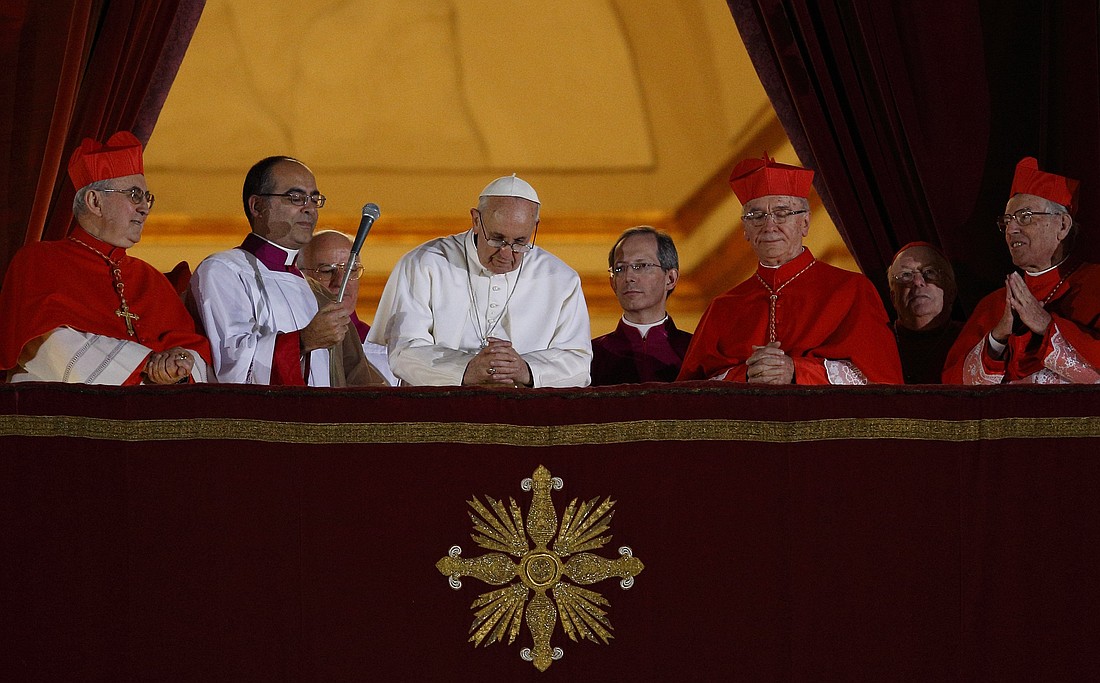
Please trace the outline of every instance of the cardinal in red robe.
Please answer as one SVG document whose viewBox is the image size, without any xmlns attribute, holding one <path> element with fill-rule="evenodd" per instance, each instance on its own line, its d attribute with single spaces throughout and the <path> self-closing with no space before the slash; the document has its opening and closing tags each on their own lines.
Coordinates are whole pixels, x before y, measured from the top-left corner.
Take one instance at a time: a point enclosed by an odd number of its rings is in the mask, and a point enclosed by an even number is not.
<svg viewBox="0 0 1100 683">
<path fill-rule="evenodd" d="M 1018 271 L 1008 274 L 1004 287 L 985 297 L 977 306 L 949 353 L 943 376 L 944 383 L 987 384 L 1014 383 L 1100 383 L 1100 265 L 1085 262 L 1071 252 L 1077 228 L 1075 219 L 1079 181 L 1039 169 L 1037 159 L 1028 156 L 1018 163 L 1004 214 L 996 219 Z"/>
<path fill-rule="evenodd" d="M 138 241 L 155 196 L 148 191 L 144 175 L 141 142 L 124 130 L 112 136 L 105 144 L 86 138 L 71 157 L 68 170 L 75 187 L 74 213 L 80 225 L 67 239 L 28 244 L 15 255 L 7 271 L 0 295 L 0 369 L 7 371 L 7 381 L 57 381 L 117 385 L 205 381 L 210 357 L 209 342 L 195 331 L 193 320 L 167 278 L 149 264 L 128 255 L 125 250 Z"/>
<path fill-rule="evenodd" d="M 839 384 L 902 383 L 902 373 L 896 345 L 881 299 L 866 277 L 819 262 L 803 244 L 809 228 L 809 193 L 814 172 L 800 167 L 779 164 L 765 155 L 763 159 L 745 160 L 735 167 L 729 182 L 742 204 L 745 235 L 760 263 L 754 276 L 713 300 L 700 321 L 677 379 L 707 379 L 770 384 Z"/>
</svg>

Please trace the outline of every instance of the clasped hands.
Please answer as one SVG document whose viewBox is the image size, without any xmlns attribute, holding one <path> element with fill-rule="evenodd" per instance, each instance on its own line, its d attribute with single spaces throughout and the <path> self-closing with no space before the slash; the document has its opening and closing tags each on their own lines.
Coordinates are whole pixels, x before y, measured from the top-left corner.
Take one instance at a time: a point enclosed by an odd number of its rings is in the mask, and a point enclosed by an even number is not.
<svg viewBox="0 0 1100 683">
<path fill-rule="evenodd" d="M 493 337 L 487 339 L 488 344 L 469 362 L 463 375 L 462 384 L 502 388 L 518 386 L 531 386 L 532 380 L 529 366 L 512 346 L 511 342 Z"/>
<path fill-rule="evenodd" d="M 781 350 L 779 341 L 774 341 L 762 346 L 752 345 L 753 352 L 746 361 L 747 379 L 749 383 L 773 384 L 774 385 L 789 384 L 793 381 L 795 368 L 792 359 Z"/>
<path fill-rule="evenodd" d="M 1013 330 L 1014 318 L 1014 312 L 1021 322 L 1032 332 L 1036 334 L 1044 334 L 1051 322 L 1052 318 L 1045 310 L 1042 303 L 1029 290 L 1022 276 L 1018 272 L 1013 272 L 1006 277 L 1006 297 L 1003 315 L 991 332 L 994 339 L 1002 344 L 1006 343 Z"/>
<path fill-rule="evenodd" d="M 190 351 L 181 347 L 173 347 L 161 352 L 154 352 L 149 355 L 142 373 L 148 383 L 155 384 L 172 384 L 181 382 L 189 378 L 194 364 L 194 357 Z"/>
</svg>

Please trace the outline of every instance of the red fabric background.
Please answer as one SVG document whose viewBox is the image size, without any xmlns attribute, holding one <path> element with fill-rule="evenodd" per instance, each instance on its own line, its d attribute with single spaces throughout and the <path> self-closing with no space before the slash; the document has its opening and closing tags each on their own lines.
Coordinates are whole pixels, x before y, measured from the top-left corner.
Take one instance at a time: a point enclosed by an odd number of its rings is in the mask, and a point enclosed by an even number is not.
<svg viewBox="0 0 1100 683">
<path fill-rule="evenodd" d="M 833 438 L 790 443 L 691 440 L 518 446 L 490 442 L 294 444 L 295 423 L 283 423 L 286 440 L 131 441 L 31 436 L 16 420 L 35 415 L 76 415 L 128 420 L 227 417 L 310 423 L 452 422 L 458 435 L 467 423 L 571 426 L 634 420 L 696 421 L 731 419 L 755 420 L 761 437 L 788 421 L 851 417 L 851 436 L 875 426 L 866 419 L 975 420 L 987 431 L 1001 418 L 1075 416 L 1094 421 L 1097 389 L 792 389 L 756 391 L 701 382 L 620 390 L 546 390 L 509 394 L 471 390 L 314 391 L 228 387 L 98 389 L 58 386 L 0 387 L 0 605 L 0 667 L 20 680 L 468 680 L 602 677 L 607 680 L 1081 680 L 1100 666 L 1096 581 L 1100 463 L 1095 456 L 1097 436 L 1049 438 L 1054 421 L 1023 439 L 941 440 L 930 426 L 911 439 Z M 646 565 L 633 589 L 623 592 L 613 580 L 590 586 L 608 597 L 615 639 L 607 646 L 553 637 L 566 655 L 542 675 L 517 655 L 529 637 L 476 649 L 466 641 L 473 599 L 487 588 L 473 578 L 453 592 L 433 565 L 454 544 L 476 557 L 465 501 L 472 496 L 515 497 L 526 513 L 530 498 L 518 486 L 541 463 L 566 482 L 552 497 L 559 516 L 568 500 L 608 495 L 617 500 L 606 557 L 626 543 Z"/>
<path fill-rule="evenodd" d="M 74 192 L 65 170 L 68 157 L 85 136 L 102 140 L 118 130 L 128 129 L 147 142 L 206 0 L 15 0 L 0 7 L 0 79 L 0 98 L 7 106 L 0 109 L 0 279 L 13 255 L 24 243 L 65 237 L 72 223 L 71 205 Z"/>
</svg>

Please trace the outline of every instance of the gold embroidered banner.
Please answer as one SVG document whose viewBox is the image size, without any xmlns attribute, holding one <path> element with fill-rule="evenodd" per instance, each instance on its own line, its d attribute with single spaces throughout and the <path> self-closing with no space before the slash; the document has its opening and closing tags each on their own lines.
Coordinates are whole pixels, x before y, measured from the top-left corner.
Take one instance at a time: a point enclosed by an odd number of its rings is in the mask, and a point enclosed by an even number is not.
<svg viewBox="0 0 1100 683">
<path fill-rule="evenodd" d="M 1085 680 L 1100 667 L 1099 583 L 1088 580 L 1100 563 L 1100 515 L 1100 388 L 1085 387 L 967 390 L 958 388 L 754 389 L 698 384 L 497 393 L 467 390 L 314 390 L 210 386 L 129 389 L 46 385 L 0 386 L 0 670 L 25 680 L 525 680 L 863 680 Z M 525 476 L 532 480 L 531 506 L 502 502 Z M 619 571 L 639 576 L 628 593 L 596 580 Z M 554 478 L 565 481 L 568 498 L 554 501 Z M 485 576 L 505 583 L 484 587 L 462 575 Z M 456 594 L 447 580 L 469 581 Z"/>
</svg>

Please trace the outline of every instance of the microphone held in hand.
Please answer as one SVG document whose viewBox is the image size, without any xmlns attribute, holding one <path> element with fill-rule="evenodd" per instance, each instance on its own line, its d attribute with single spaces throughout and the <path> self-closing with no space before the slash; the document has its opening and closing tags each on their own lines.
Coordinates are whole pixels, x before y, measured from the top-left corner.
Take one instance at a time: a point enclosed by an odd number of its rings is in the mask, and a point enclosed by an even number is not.
<svg viewBox="0 0 1100 683">
<path fill-rule="evenodd" d="M 363 207 L 362 216 L 348 259 L 338 296 L 336 301 L 342 303 L 351 274 L 354 265 L 357 261 L 362 246 L 373 224 L 380 215 L 380 208 L 375 203 L 368 203 Z"/>
</svg>

